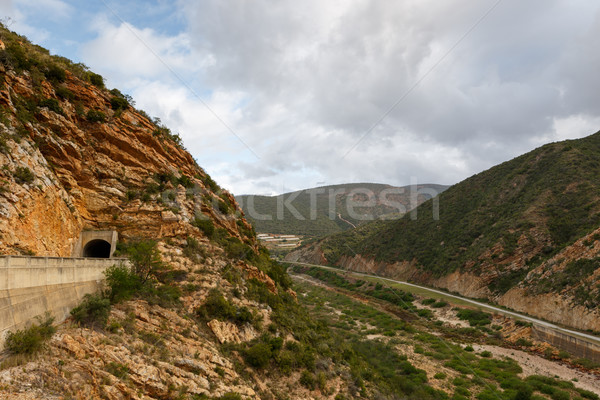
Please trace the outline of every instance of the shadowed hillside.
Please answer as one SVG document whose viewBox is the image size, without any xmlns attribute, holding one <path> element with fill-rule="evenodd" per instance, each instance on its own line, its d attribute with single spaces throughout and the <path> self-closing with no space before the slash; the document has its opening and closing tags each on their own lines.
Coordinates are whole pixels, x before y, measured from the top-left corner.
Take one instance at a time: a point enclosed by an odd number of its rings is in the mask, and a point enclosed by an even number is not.
<svg viewBox="0 0 600 400">
<path fill-rule="evenodd" d="M 600 252 L 600 236 L 595 232 L 600 226 L 600 183 L 597 178 L 600 174 L 600 132 L 585 138 L 549 144 L 469 178 L 451 187 L 439 196 L 439 219 L 434 218 L 435 201 L 428 201 L 417 208 L 418 219 L 409 216 L 393 221 L 378 221 L 362 225 L 356 229 L 328 237 L 310 249 L 299 250 L 290 258 L 315 260 L 317 252 L 330 264 L 360 268 L 357 257 L 379 264 L 378 271 L 388 274 L 401 273 L 405 277 L 435 284 L 477 297 L 487 297 L 515 304 L 515 290 L 534 295 L 565 294 L 565 311 L 568 304 L 590 311 L 599 305 L 600 295 L 597 285 L 599 263 L 596 258 Z"/>
<path fill-rule="evenodd" d="M 258 232 L 264 232 L 280 234 L 297 234 L 312 237 L 319 237 L 351 229 L 369 221 L 387 219 L 397 219 L 424 201 L 444 191 L 449 186 L 432 184 L 397 187 L 381 184 L 363 183 L 326 186 L 287 193 L 277 196 L 242 195 L 236 197 L 248 219 Z"/>
</svg>

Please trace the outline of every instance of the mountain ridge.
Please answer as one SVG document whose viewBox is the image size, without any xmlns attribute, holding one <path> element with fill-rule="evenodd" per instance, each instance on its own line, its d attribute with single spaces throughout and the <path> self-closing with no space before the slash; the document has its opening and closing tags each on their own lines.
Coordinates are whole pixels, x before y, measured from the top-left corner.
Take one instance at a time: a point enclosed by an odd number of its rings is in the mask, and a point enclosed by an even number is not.
<svg viewBox="0 0 600 400">
<path fill-rule="evenodd" d="M 251 195 L 241 195 L 236 197 L 249 221 L 253 224 L 258 232 L 281 234 L 296 234 L 317 237 L 346 230 L 353 225 L 359 225 L 369 220 L 388 218 L 397 218 L 432 196 L 445 190 L 448 186 L 435 184 L 419 184 L 402 186 L 374 183 L 352 183 L 323 186 L 289 192 L 273 196 Z"/>
<path fill-rule="evenodd" d="M 556 322 L 566 318 L 580 328 L 600 330 L 600 325 L 593 321 L 598 291 L 594 284 L 597 280 L 600 265 L 595 260 L 600 251 L 597 230 L 600 225 L 600 200 L 596 194 L 600 188 L 595 178 L 600 171 L 600 131 L 585 138 L 551 143 L 475 175 L 451 187 L 439 196 L 439 220 L 434 219 L 436 202 L 429 200 L 416 209 L 418 216 L 416 221 L 407 216 L 395 221 L 371 222 L 356 229 L 331 236 L 310 247 L 299 250 L 289 256 L 293 260 L 319 260 L 333 265 L 372 270 L 443 287 L 474 297 L 483 297 L 515 306 L 524 311 L 526 307 L 517 300 L 530 295 L 562 296 L 560 316 L 550 317 Z M 566 264 L 578 262 L 577 254 L 568 250 L 577 245 L 585 241 L 590 248 L 581 259 L 593 260 L 578 279 L 564 278 L 565 288 L 548 276 L 543 290 L 536 289 L 535 279 L 560 270 L 574 271 Z M 579 307 L 579 322 L 567 315 L 569 306 Z"/>
</svg>

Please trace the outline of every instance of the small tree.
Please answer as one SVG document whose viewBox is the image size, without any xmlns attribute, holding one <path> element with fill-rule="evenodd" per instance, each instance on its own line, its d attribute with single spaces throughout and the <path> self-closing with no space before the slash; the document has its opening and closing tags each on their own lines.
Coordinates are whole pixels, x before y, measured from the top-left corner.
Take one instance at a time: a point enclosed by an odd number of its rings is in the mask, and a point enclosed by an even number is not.
<svg viewBox="0 0 600 400">
<path fill-rule="evenodd" d="M 164 268 L 159 252 L 157 248 L 156 242 L 148 240 L 144 240 L 128 248 L 129 259 L 132 265 L 132 269 L 137 276 L 141 279 L 141 285 L 145 284 L 152 275 L 155 275 Z"/>
</svg>

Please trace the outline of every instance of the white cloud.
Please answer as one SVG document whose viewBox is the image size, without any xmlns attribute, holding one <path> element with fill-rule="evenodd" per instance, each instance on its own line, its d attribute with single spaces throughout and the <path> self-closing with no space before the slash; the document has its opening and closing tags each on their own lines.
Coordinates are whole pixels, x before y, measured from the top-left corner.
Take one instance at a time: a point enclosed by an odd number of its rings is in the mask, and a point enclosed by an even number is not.
<svg viewBox="0 0 600 400">
<path fill-rule="evenodd" d="M 128 23 L 121 23 L 116 27 L 104 17 L 98 17 L 92 25 L 92 29 L 97 32 L 97 37 L 83 46 L 82 53 L 84 59 L 96 68 L 108 76 L 113 76 L 119 81 L 126 81 L 132 79 L 146 79 L 151 78 L 166 81 L 175 79 L 172 70 L 182 74 L 201 68 L 211 60 L 193 60 L 189 54 L 189 47 L 187 35 L 183 33 L 176 36 L 168 36 L 162 35 L 149 28 L 139 29 Z"/>
<path fill-rule="evenodd" d="M 317 0 L 298 1 L 236 0 L 229 2 L 180 0 L 180 13 L 188 23 L 175 35 L 98 18 L 93 26 L 98 37 L 83 47 L 85 62 L 109 78 L 109 82 L 130 92 L 141 106 L 181 133 L 190 151 L 222 184 L 237 193 L 265 192 L 314 186 L 318 182 L 374 181 L 406 185 L 413 176 L 421 182 L 453 183 L 547 141 L 580 136 L 597 131 L 600 115 L 594 100 L 600 88 L 600 58 L 595 51 L 600 26 L 599 5 L 583 0 L 541 0 L 509 5 L 503 2 L 464 39 L 459 40 L 495 2 L 431 1 L 378 2 L 363 0 L 321 2 Z M 195 92 L 250 147 L 249 151 L 196 96 Z M 182 83 L 164 66 L 163 61 L 186 81 Z M 357 141 L 385 115 L 357 147 Z"/>
</svg>

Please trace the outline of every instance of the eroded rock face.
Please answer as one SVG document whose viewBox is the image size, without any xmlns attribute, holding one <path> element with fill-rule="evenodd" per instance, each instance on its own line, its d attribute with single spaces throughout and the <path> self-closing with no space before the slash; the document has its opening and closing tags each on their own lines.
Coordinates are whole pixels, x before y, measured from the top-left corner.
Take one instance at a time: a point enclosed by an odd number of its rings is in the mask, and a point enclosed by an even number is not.
<svg viewBox="0 0 600 400">
<path fill-rule="evenodd" d="M 0 129 L 5 147 L 0 156 L 0 254 L 34 254 L 48 256 L 70 256 L 75 242 L 82 229 L 103 229 L 116 230 L 126 237 L 173 237 L 191 230 L 188 222 L 201 212 L 231 234 L 242 239 L 240 228 L 250 230 L 249 224 L 244 220 L 224 215 L 211 205 L 224 200 L 240 213 L 233 196 L 225 192 L 215 192 L 206 174 L 195 162 L 189 153 L 167 137 L 156 133 L 159 127 L 131 106 L 117 113 L 111 109 L 111 94 L 79 79 L 67 71 L 67 80 L 61 84 L 50 84 L 48 80 L 36 85 L 27 73 L 20 75 L 8 70 L 0 74 L 3 85 L 0 91 Z M 159 194 L 148 189 L 157 185 L 156 176 L 166 177 L 187 178 L 186 187 L 168 182 Z M 23 104 L 41 103 L 41 99 L 50 99 L 60 106 L 60 113 L 46 107 L 34 106 L 23 121 Z M 86 116 L 90 110 L 105 114 L 105 122 L 90 122 Z M 56 95 L 59 89 L 69 91 L 73 97 L 67 100 Z"/>
<path fill-rule="evenodd" d="M 247 325 L 240 330 L 236 324 L 229 322 L 213 319 L 207 323 L 208 326 L 217 338 L 221 344 L 230 342 L 235 343 L 239 343 L 251 340 L 257 337 L 257 333 L 251 326 Z"/>
<path fill-rule="evenodd" d="M 51 82 L 28 71 L 18 73 L 0 64 L 0 254 L 33 254 L 43 256 L 70 256 L 82 229 L 116 230 L 124 240 L 148 238 L 157 241 L 162 260 L 180 275 L 176 284 L 182 290 L 181 303 L 173 310 L 140 299 L 113 306 L 106 331 L 80 328 L 69 321 L 62 324 L 41 355 L 34 361 L 0 371 L 0 399 L 54 399 L 66 397 L 77 399 L 152 399 L 175 398 L 178 390 L 194 395 L 220 396 L 229 392 L 239 393 L 245 398 L 257 398 L 254 381 L 237 375 L 232 359 L 220 355 L 219 340 L 226 336 L 238 343 L 255 338 L 259 334 L 250 326 L 227 326 L 228 322 L 216 320 L 213 324 L 222 336 L 211 334 L 208 328 L 199 329 L 193 317 L 211 289 L 218 288 L 230 298 L 233 288 L 221 275 L 221 269 L 238 261 L 230 259 L 222 245 L 192 223 L 197 216 L 209 220 L 222 240 L 231 240 L 252 250 L 258 249 L 258 241 L 231 194 L 221 190 L 164 128 L 130 106 L 116 112 L 110 107 L 113 94 L 88 83 L 67 71 L 64 83 Z M 274 281 L 254 266 L 240 266 L 242 280 L 257 278 L 273 292 L 277 291 Z M 236 299 L 268 323 L 270 310 L 254 301 Z M 104 115 L 104 121 L 92 122 L 88 116 L 90 111 Z M 184 252 L 193 244 L 195 252 Z"/>
</svg>

